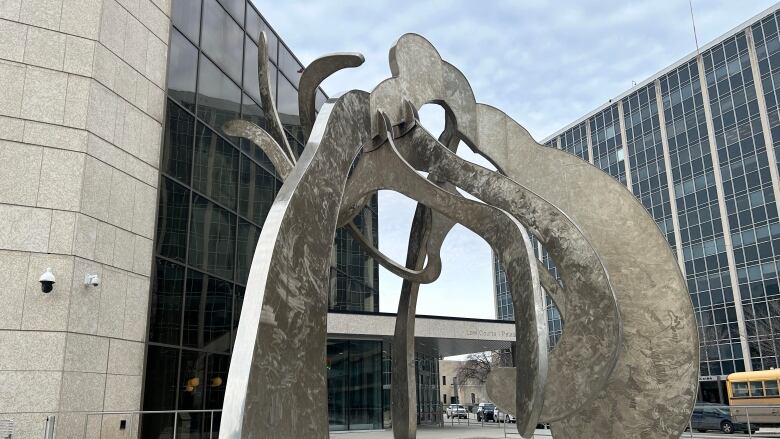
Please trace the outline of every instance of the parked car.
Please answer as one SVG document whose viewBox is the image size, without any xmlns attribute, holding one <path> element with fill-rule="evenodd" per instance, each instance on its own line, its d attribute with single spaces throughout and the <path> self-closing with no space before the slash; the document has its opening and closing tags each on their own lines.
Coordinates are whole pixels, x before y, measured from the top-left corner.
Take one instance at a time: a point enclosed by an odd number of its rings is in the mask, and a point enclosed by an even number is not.
<svg viewBox="0 0 780 439">
<path fill-rule="evenodd" d="M 516 423 L 516 418 L 512 415 L 508 413 L 502 411 L 498 408 L 496 408 L 494 414 L 494 415 L 498 422 L 507 422 Z"/>
<path fill-rule="evenodd" d="M 728 406 L 704 404 L 696 404 L 691 417 L 691 427 L 700 432 L 705 432 L 709 430 L 719 430 L 724 433 L 729 434 L 739 431 L 748 433 L 748 425 L 745 423 L 737 422 L 733 419 L 729 410 Z M 751 426 L 751 433 L 755 433 L 759 428 Z"/>
<path fill-rule="evenodd" d="M 496 422 L 496 417 L 494 416 L 496 408 L 494 404 L 490 403 L 480 403 L 478 406 L 477 412 L 476 414 L 478 422 L 487 421 L 492 421 Z"/>
<path fill-rule="evenodd" d="M 465 419 L 468 417 L 467 412 L 464 406 L 459 404 L 450 404 L 446 410 L 446 414 L 447 418 L 460 418 Z"/>
</svg>

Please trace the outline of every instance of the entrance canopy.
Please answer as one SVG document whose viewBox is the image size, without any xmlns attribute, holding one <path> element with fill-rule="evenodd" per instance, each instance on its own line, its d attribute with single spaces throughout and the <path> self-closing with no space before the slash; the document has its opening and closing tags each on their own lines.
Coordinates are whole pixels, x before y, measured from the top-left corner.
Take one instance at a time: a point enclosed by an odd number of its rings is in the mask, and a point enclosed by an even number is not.
<svg viewBox="0 0 780 439">
<path fill-rule="evenodd" d="M 508 321 L 417 315 L 415 327 L 416 349 L 422 352 L 439 355 L 443 357 L 510 348 L 515 341 L 515 327 L 513 321 Z M 396 318 L 395 313 L 370 313 L 336 312 L 330 311 L 328 315 L 328 337 L 364 339 L 380 339 L 392 342 Z"/>
</svg>

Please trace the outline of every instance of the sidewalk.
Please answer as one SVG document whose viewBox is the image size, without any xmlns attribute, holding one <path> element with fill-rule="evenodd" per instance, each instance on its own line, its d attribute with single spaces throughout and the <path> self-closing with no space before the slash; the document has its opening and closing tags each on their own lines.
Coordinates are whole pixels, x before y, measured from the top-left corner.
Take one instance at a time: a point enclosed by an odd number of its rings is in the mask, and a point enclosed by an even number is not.
<svg viewBox="0 0 780 439">
<path fill-rule="evenodd" d="M 486 423 L 484 427 L 474 423 L 470 425 L 463 423 L 454 425 L 446 424 L 442 427 L 419 426 L 417 432 L 417 439 L 488 439 L 509 438 L 519 439 L 513 424 L 506 425 L 506 437 L 503 424 Z M 331 432 L 330 439 L 393 439 L 392 429 L 381 431 L 359 432 Z M 680 439 L 717 439 L 721 438 L 725 439 L 748 438 L 748 434 L 724 434 L 714 431 L 706 433 L 685 432 Z M 751 439 L 775 439 L 780 438 L 780 432 L 776 429 L 766 429 L 753 435 Z M 549 430 L 537 430 L 532 439 L 552 439 L 551 434 Z"/>
<path fill-rule="evenodd" d="M 484 427 L 479 424 L 466 425 L 464 420 L 460 425 L 456 424 L 452 425 L 446 424 L 442 427 L 418 426 L 417 435 L 417 439 L 496 439 L 505 437 L 503 424 L 486 423 Z M 392 429 L 383 431 L 357 432 L 331 432 L 330 439 L 393 439 Z M 506 426 L 507 438 L 520 438 L 515 429 L 515 424 L 510 424 Z M 549 430 L 538 430 L 533 439 L 551 438 Z"/>
</svg>

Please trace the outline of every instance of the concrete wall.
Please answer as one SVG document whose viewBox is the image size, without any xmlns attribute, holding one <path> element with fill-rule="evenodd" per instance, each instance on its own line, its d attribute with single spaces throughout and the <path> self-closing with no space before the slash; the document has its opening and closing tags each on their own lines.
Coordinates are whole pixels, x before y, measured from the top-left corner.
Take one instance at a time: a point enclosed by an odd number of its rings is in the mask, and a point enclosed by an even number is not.
<svg viewBox="0 0 780 439">
<path fill-rule="evenodd" d="M 14 438 L 42 437 L 45 415 L 59 414 L 57 438 L 82 437 L 87 411 L 138 410 L 140 402 L 157 192 L 171 0 L 1 0 L 0 5 L 0 265 L 0 419 L 12 419 L 17 423 Z M 117 434 L 119 418 L 101 423 L 96 416 L 88 427 L 94 436 L 111 437 Z M 49 266 L 57 278 L 53 293 L 42 294 L 38 278 Z M 100 287 L 84 287 L 83 280 L 86 273 L 100 275 Z"/>
<path fill-rule="evenodd" d="M 490 402 L 486 390 L 486 385 L 478 380 L 474 379 L 469 379 L 464 382 L 457 381 L 457 395 L 461 404 L 471 412 L 476 414 L 476 408 L 472 408 L 482 402 Z M 465 364 L 465 361 L 451 360 L 439 360 L 439 368 L 440 400 L 445 406 L 450 404 L 451 399 L 456 393 L 455 379 L 457 375 L 459 368 Z M 471 398 L 471 393 L 475 393 L 475 401 L 472 405 Z M 446 377 L 446 386 L 444 383 L 444 377 Z M 446 404 L 444 399 L 446 395 Z"/>
</svg>

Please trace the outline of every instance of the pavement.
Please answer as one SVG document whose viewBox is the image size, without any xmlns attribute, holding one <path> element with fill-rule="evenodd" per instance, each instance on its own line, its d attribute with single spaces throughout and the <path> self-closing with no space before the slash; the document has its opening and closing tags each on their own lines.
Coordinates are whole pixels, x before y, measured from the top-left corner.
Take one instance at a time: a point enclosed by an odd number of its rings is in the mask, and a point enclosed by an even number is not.
<svg viewBox="0 0 780 439">
<path fill-rule="evenodd" d="M 483 426 L 472 421 L 468 424 L 464 421 L 460 424 L 446 424 L 442 427 L 434 426 L 418 426 L 417 439 L 495 439 L 500 438 L 521 439 L 514 428 L 514 424 L 506 425 L 506 433 L 502 424 L 487 423 Z M 734 439 L 738 438 L 767 439 L 780 439 L 780 431 L 772 429 L 765 432 L 760 431 L 750 437 L 746 434 L 732 434 L 728 435 L 717 432 L 705 433 L 685 432 L 680 439 L 723 439 L 727 438 Z M 392 430 L 383 430 L 381 431 L 351 432 L 331 432 L 330 439 L 393 439 Z M 553 437 L 549 430 L 536 430 L 533 439 L 549 439 Z"/>
</svg>

